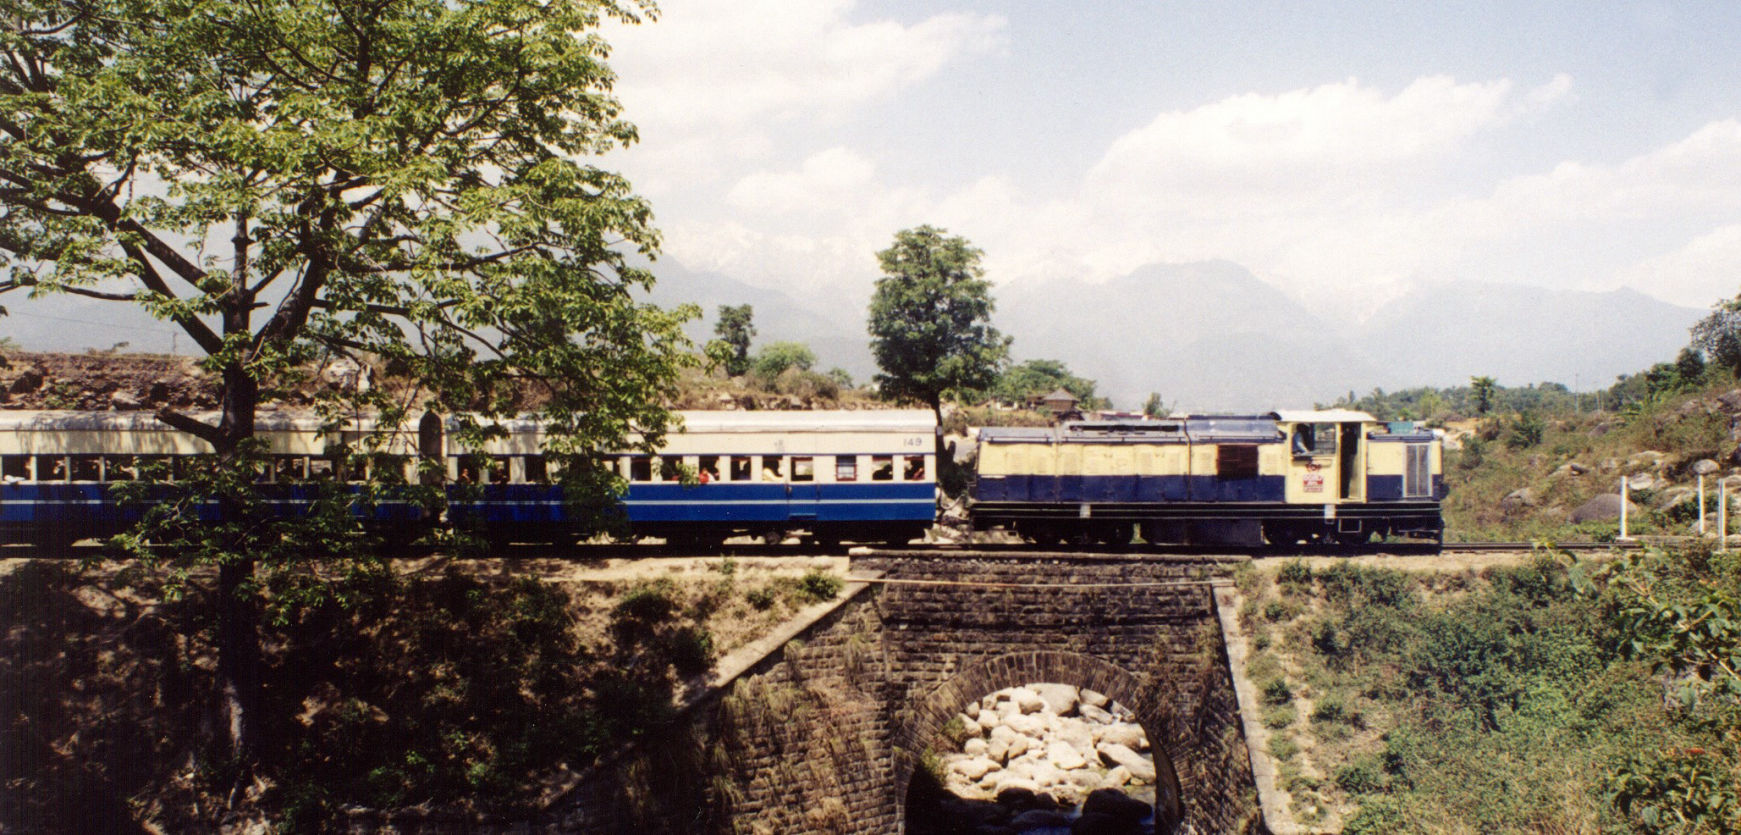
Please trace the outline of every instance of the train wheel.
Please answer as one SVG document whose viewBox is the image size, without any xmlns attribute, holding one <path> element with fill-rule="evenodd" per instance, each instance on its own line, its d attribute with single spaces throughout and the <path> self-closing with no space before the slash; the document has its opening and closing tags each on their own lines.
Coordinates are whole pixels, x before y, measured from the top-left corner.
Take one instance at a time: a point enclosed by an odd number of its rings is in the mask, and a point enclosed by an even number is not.
<svg viewBox="0 0 1741 835">
<path fill-rule="evenodd" d="M 1099 533 L 1099 543 L 1114 546 L 1125 546 L 1131 544 L 1134 533 L 1133 526 L 1129 524 L 1113 524 L 1101 529 Z"/>
</svg>

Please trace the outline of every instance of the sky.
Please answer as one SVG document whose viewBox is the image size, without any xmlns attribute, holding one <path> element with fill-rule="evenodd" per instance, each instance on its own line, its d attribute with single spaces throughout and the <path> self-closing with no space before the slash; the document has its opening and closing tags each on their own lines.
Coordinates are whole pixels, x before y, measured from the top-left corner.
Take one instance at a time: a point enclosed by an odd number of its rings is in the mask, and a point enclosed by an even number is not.
<svg viewBox="0 0 1741 835">
<path fill-rule="evenodd" d="M 1050 279 L 1105 281 L 1148 264 L 1232 260 L 1322 315 L 1353 322 L 1415 286 L 1469 280 L 1599 292 L 1627 287 L 1666 301 L 1703 309 L 1741 289 L 1741 3 L 1727 2 L 1144 2 L 858 2 L 843 0 L 662 0 L 656 22 L 606 28 L 626 116 L 640 127 L 640 144 L 602 159 L 652 201 L 668 259 L 811 300 L 862 307 L 878 274 L 875 256 L 899 230 L 929 222 L 982 248 L 988 278 L 998 285 Z"/>
</svg>

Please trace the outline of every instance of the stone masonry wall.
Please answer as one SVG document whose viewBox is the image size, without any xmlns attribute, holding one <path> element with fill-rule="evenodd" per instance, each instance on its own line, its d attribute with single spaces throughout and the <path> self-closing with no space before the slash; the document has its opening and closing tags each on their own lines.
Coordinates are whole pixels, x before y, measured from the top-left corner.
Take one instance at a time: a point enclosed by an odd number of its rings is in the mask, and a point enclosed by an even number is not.
<svg viewBox="0 0 1741 835">
<path fill-rule="evenodd" d="M 1170 765 L 1177 783 L 1177 820 L 1200 832 L 1239 831 L 1257 825 L 1248 759 L 1221 643 L 1210 581 L 1226 572 L 1225 564 L 1211 560 L 1161 560 L 1087 555 L 1023 556 L 942 559 L 929 555 L 861 560 L 863 568 L 881 571 L 889 583 L 877 597 L 891 669 L 887 698 L 893 713 L 896 795 L 902 801 L 914 768 L 945 722 L 968 702 L 1007 686 L 1047 680 L 1097 689 L 1133 708 L 1143 725 L 1163 775 Z M 1164 820 L 1171 815 L 1165 791 L 1156 801 Z"/>
<path fill-rule="evenodd" d="M 1170 786 L 1157 792 L 1162 819 L 1198 833 L 1261 831 L 1237 708 L 1222 651 L 1209 581 L 1225 573 L 1226 565 L 1209 560 L 1147 560 L 1073 555 L 946 558 L 894 554 L 854 559 L 854 572 L 883 572 L 878 586 L 848 602 L 699 706 L 662 739 L 648 739 L 592 774 L 538 821 L 505 828 L 521 832 L 596 832 L 887 833 L 901 831 L 909 780 L 946 721 L 969 702 L 1007 686 L 1049 681 L 1097 689 L 1135 710 Z"/>
</svg>

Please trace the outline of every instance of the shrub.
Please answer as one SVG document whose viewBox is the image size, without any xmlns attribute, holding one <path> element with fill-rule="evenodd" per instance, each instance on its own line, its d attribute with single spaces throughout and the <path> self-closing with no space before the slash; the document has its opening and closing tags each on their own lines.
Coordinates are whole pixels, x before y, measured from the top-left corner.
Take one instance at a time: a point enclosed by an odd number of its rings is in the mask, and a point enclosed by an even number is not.
<svg viewBox="0 0 1741 835">
<path fill-rule="evenodd" d="M 1293 705 L 1282 705 L 1265 708 L 1262 714 L 1262 722 L 1265 727 L 1278 730 L 1292 725 L 1297 718 L 1297 711 Z"/>
<path fill-rule="evenodd" d="M 772 607 L 778 597 L 772 588 L 764 587 L 750 590 L 746 594 L 746 598 L 750 605 L 758 610 L 764 611 Z"/>
<path fill-rule="evenodd" d="M 713 639 L 708 630 L 699 626 L 682 626 L 664 635 L 663 648 L 672 666 L 681 674 L 694 675 L 706 671 L 711 665 L 714 653 Z"/>
<path fill-rule="evenodd" d="M 1285 704 L 1292 700 L 1293 692 L 1285 680 L 1278 677 L 1265 682 L 1261 687 L 1263 700 L 1268 704 L 1277 705 Z"/>
<path fill-rule="evenodd" d="M 843 580 L 828 572 L 818 569 L 813 569 L 801 578 L 798 589 L 800 595 L 814 602 L 820 602 L 834 599 L 840 592 L 844 584 Z"/>
<path fill-rule="evenodd" d="M 1313 579 L 1313 573 L 1311 567 L 1302 559 L 1292 559 L 1283 563 L 1278 570 L 1277 582 L 1285 586 L 1309 586 Z"/>
</svg>

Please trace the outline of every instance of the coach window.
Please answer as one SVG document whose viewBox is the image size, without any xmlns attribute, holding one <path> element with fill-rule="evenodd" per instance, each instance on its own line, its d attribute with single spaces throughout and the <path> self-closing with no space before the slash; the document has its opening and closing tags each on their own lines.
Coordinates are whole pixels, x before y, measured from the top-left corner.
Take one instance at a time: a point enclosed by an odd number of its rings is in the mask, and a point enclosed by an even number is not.
<svg viewBox="0 0 1741 835">
<path fill-rule="evenodd" d="M 835 481 L 840 482 L 846 482 L 857 481 L 857 457 L 849 455 L 836 456 L 836 468 Z"/>
<path fill-rule="evenodd" d="M 168 480 L 170 468 L 168 457 L 159 455 L 136 456 L 134 470 L 137 477 L 149 480 L 158 481 Z"/>
<path fill-rule="evenodd" d="M 697 478 L 702 483 L 708 483 L 720 480 L 720 456 L 699 456 Z"/>
<path fill-rule="evenodd" d="M 525 479 L 526 483 L 543 484 L 548 484 L 550 479 L 546 459 L 541 455 L 531 455 L 524 458 L 524 467 Z"/>
<path fill-rule="evenodd" d="M 276 456 L 274 462 L 276 480 L 280 482 L 303 480 L 306 476 L 306 459 L 300 456 Z"/>
<path fill-rule="evenodd" d="M 894 479 L 894 465 L 893 456 L 873 456 L 871 464 L 871 481 L 890 481 Z"/>
<path fill-rule="evenodd" d="M 629 466 L 628 479 L 633 482 L 646 482 L 652 480 L 652 459 L 646 456 L 632 456 L 629 460 Z"/>
<path fill-rule="evenodd" d="M 906 456 L 903 471 L 903 480 L 912 481 L 924 480 L 925 476 L 924 456 Z"/>
<path fill-rule="evenodd" d="M 683 460 L 681 456 L 663 456 L 660 462 L 660 480 L 671 482 L 680 481 L 683 473 Z"/>
<path fill-rule="evenodd" d="M 67 467 L 66 458 L 62 456 L 53 456 L 43 455 L 37 456 L 35 473 L 38 481 L 65 481 L 67 477 Z"/>
<path fill-rule="evenodd" d="M 814 458 L 807 456 L 797 456 L 792 458 L 792 472 L 791 481 L 796 482 L 815 482 L 815 471 Z"/>
<path fill-rule="evenodd" d="M 104 470 L 104 478 L 108 481 L 129 481 L 137 479 L 136 461 L 133 456 L 108 456 L 105 461 Z"/>
<path fill-rule="evenodd" d="M 9 482 L 30 480 L 30 457 L 23 455 L 0 456 L 0 479 Z"/>
<path fill-rule="evenodd" d="M 338 470 L 337 463 L 333 458 L 324 457 L 312 457 L 309 462 L 309 475 L 311 479 L 331 480 L 335 478 Z"/>
<path fill-rule="evenodd" d="M 783 462 L 781 456 L 762 456 L 762 481 L 769 482 L 781 482 L 784 478 L 782 466 Z"/>
<path fill-rule="evenodd" d="M 71 481 L 100 481 L 102 474 L 102 465 L 101 456 L 95 455 L 80 455 L 71 457 Z"/>
<path fill-rule="evenodd" d="M 735 482 L 748 481 L 752 480 L 753 462 L 751 456 L 731 456 L 728 463 L 728 472 L 729 480 Z"/>
<path fill-rule="evenodd" d="M 490 483 L 499 485 L 509 483 L 511 476 L 511 464 L 509 456 L 495 456 L 489 460 L 489 475 Z"/>
</svg>

